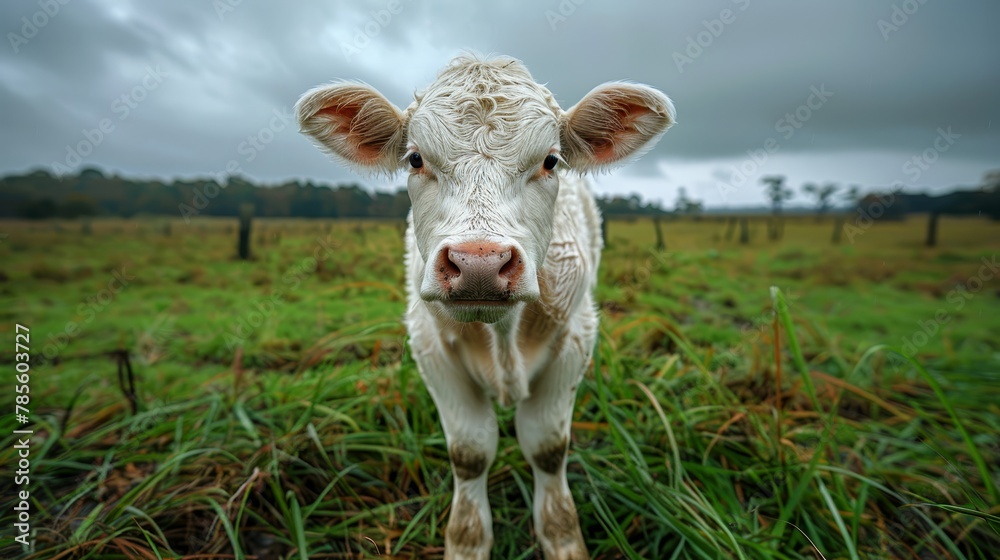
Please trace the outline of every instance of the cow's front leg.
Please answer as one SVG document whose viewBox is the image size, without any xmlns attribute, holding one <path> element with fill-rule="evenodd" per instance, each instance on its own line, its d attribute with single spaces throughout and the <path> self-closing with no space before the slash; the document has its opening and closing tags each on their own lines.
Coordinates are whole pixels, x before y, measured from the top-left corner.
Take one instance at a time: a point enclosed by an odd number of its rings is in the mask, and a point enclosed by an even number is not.
<svg viewBox="0 0 1000 560">
<path fill-rule="evenodd" d="M 582 560 L 590 558 L 581 534 L 575 505 L 567 483 L 566 472 L 566 459 L 577 386 L 585 369 L 587 357 L 579 345 L 569 344 L 551 366 L 539 374 L 529 398 L 519 403 L 516 416 L 517 437 L 524 454 L 533 469 L 534 483 L 533 516 L 536 534 L 540 540 L 546 560 Z"/>
<path fill-rule="evenodd" d="M 498 438 L 497 421 L 491 402 L 480 387 L 446 355 L 436 353 L 418 357 L 421 373 L 438 409 L 445 435 L 454 478 L 454 490 L 445 541 L 445 560 L 488 560 L 493 542 L 492 518 L 487 493 L 487 478 L 489 470 L 495 458 Z"/>
</svg>

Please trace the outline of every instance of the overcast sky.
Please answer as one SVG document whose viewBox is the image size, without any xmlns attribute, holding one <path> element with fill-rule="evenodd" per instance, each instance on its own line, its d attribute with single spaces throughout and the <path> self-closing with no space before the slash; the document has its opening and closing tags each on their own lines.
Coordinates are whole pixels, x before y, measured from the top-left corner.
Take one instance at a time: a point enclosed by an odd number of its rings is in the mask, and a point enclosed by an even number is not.
<svg viewBox="0 0 1000 560">
<path fill-rule="evenodd" d="M 650 84 L 671 96 L 678 110 L 678 124 L 640 162 L 596 178 L 596 192 L 638 193 L 672 205 L 680 185 L 711 207 L 764 203 L 759 176 L 784 173 L 794 189 L 809 181 L 876 186 L 901 182 L 934 190 L 978 183 L 986 170 L 1000 168 L 1000 6 L 996 0 L 829 0 L 712 0 L 634 3 L 602 0 L 555 0 L 504 2 L 377 0 L 366 2 L 274 2 L 235 0 L 156 2 L 53 0 L 48 15 L 36 1 L 0 3 L 6 42 L 0 50 L 0 116 L 3 126 L 0 174 L 41 167 L 74 169 L 89 165 L 128 175 L 167 177 L 219 174 L 232 164 L 254 179 L 275 182 L 298 178 L 330 183 L 359 179 L 330 161 L 285 121 L 301 92 L 336 78 L 363 79 L 402 108 L 461 50 L 515 56 L 568 108 L 600 82 L 624 79 Z M 402 177 L 372 187 L 403 185 Z"/>
</svg>

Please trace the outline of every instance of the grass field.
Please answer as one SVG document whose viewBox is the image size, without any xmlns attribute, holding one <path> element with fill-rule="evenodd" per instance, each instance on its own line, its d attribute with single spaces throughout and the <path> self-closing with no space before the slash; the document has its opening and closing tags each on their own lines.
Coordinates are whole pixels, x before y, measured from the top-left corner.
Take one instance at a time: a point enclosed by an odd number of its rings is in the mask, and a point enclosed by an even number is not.
<svg viewBox="0 0 1000 560">
<path fill-rule="evenodd" d="M 406 350 L 401 231 L 395 222 L 254 221 L 253 261 L 236 260 L 236 220 L 169 221 L 0 222 L 0 332 L 4 339 L 5 387 L 0 388 L 0 558 L 440 558 L 452 484 L 447 454 L 434 407 Z M 997 558 L 1000 545 L 1000 279 L 990 267 L 1000 253 L 1000 222 L 942 218 L 938 248 L 923 248 L 924 217 L 875 225 L 834 246 L 829 242 L 833 222 L 789 217 L 782 242 L 767 242 L 763 222 L 753 222 L 749 246 L 725 240 L 726 223 L 711 219 L 664 222 L 665 251 L 656 251 L 651 221 L 612 222 L 600 274 L 601 336 L 577 401 L 568 469 L 585 536 L 593 558 L 744 558 Z M 500 451 L 489 476 L 497 559 L 542 558 L 531 529 L 531 474 L 515 440 L 512 410 L 500 409 Z M 30 523 L 34 547 L 14 544 L 17 458 L 13 392 L 15 323 L 31 328 Z M 313 259 L 319 247 L 333 247 L 330 258 Z"/>
</svg>

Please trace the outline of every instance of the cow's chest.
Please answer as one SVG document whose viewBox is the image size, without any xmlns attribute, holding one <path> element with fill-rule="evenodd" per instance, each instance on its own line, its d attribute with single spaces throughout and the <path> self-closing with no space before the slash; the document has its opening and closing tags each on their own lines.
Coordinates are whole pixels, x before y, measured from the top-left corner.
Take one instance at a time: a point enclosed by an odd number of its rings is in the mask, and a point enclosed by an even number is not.
<svg viewBox="0 0 1000 560">
<path fill-rule="evenodd" d="M 558 353 L 564 338 L 563 327 L 541 302 L 534 302 L 527 305 L 518 318 L 516 328 L 512 331 L 502 331 L 495 326 L 481 323 L 463 324 L 460 328 L 446 334 L 446 348 L 471 378 L 502 405 L 512 405 L 529 395 L 532 382 L 551 362 Z"/>
</svg>

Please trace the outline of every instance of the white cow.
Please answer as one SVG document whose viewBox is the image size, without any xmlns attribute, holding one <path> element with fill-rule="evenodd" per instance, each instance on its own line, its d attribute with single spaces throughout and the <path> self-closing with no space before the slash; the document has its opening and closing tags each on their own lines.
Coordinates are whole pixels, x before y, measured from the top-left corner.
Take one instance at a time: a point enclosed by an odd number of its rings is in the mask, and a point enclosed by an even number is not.
<svg viewBox="0 0 1000 560">
<path fill-rule="evenodd" d="M 481 59 L 466 55 L 453 60 L 404 111 L 397 108 L 369 85 L 342 81 L 307 91 L 296 105 L 302 131 L 338 160 L 367 174 L 390 174 L 404 167 L 409 169 L 407 186 L 412 205 L 406 237 L 408 292 L 406 319 L 413 356 L 439 411 L 454 475 L 454 492 L 445 540 L 446 559 L 488 559 L 493 540 L 492 520 L 487 493 L 487 475 L 496 454 L 499 433 L 491 399 L 516 407 L 517 440 L 534 472 L 534 524 L 547 560 L 588 558 L 566 476 L 566 460 L 575 395 L 595 344 L 598 322 L 593 296 L 602 245 L 599 212 L 581 174 L 614 166 L 650 148 L 674 121 L 674 109 L 668 97 L 644 84 L 608 83 L 594 89 L 569 111 L 562 110 L 546 88 L 536 83 L 521 62 L 510 58 Z"/>
</svg>

